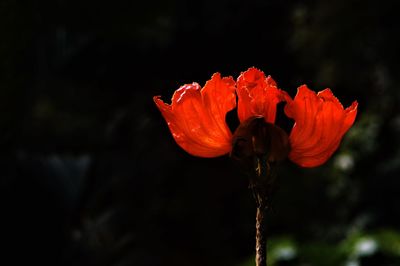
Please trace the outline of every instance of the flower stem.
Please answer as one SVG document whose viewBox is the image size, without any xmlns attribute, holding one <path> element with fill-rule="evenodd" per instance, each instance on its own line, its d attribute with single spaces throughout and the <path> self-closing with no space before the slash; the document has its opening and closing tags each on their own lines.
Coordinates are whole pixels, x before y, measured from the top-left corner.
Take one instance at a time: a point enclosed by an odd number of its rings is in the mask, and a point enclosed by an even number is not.
<svg viewBox="0 0 400 266">
<path fill-rule="evenodd" d="M 263 200 L 258 202 L 259 203 L 257 207 L 256 220 L 256 259 L 255 257 L 256 262 L 256 266 L 266 266 L 267 264 L 267 251 L 266 222 L 266 217 L 267 207 Z"/>
</svg>

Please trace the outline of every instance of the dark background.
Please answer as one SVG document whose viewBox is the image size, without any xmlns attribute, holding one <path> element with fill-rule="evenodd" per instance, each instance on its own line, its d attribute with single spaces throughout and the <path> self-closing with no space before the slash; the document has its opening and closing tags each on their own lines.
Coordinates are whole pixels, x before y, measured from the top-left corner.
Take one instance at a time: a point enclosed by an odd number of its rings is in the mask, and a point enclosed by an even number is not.
<svg viewBox="0 0 400 266">
<path fill-rule="evenodd" d="M 358 99 L 359 111 L 355 124 L 345 137 L 340 148 L 326 165 L 313 169 L 303 169 L 288 161 L 282 164 L 269 216 L 269 257 L 271 265 L 400 265 L 400 179 L 399 44 L 398 1 L 347 0 L 337 1 L 255 1 L 185 1 L 181 0 L 157 1 L 32 1 L 0 0 L 0 217 L 1 265 L 21 265 L 25 263 L 44 265 L 189 265 L 193 266 L 208 265 L 248 266 L 253 264 L 255 206 L 247 178 L 228 157 L 203 159 L 190 156 L 176 145 L 161 115 L 152 101 L 153 95 L 161 95 L 167 103 L 179 85 L 196 81 L 203 85 L 215 71 L 236 77 L 249 67 L 255 66 L 269 74 L 293 97 L 298 86 L 305 83 L 316 92 L 329 86 L 345 107 Z M 232 127 L 237 123 L 234 110 L 228 117 Z"/>
</svg>

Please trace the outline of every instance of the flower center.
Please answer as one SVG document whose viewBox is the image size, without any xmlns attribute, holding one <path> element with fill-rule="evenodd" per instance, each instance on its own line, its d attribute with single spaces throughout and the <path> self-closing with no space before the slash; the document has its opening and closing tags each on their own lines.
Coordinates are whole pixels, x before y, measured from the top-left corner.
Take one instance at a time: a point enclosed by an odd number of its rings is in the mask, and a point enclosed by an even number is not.
<svg viewBox="0 0 400 266">
<path fill-rule="evenodd" d="M 269 175 L 270 167 L 280 161 L 284 160 L 287 156 L 290 149 L 288 137 L 285 131 L 271 123 L 265 122 L 264 117 L 251 117 L 239 125 L 233 135 L 232 148 L 230 156 L 234 159 L 239 161 L 243 165 L 245 169 L 254 173 L 258 176 L 262 176 Z"/>
</svg>

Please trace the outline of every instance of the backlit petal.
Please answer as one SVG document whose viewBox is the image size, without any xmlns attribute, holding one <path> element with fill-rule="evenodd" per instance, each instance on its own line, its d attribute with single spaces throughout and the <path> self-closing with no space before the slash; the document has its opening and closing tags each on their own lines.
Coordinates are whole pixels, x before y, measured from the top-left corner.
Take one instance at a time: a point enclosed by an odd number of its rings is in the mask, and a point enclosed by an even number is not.
<svg viewBox="0 0 400 266">
<path fill-rule="evenodd" d="M 276 112 L 276 106 L 280 101 L 285 101 L 288 96 L 287 93 L 277 88 L 277 84 L 269 75 L 267 78 L 263 72 L 253 67 L 242 73 L 239 77 L 237 81 L 238 107 L 238 116 L 240 121 L 242 122 L 251 117 L 256 116 L 263 116 L 266 122 L 273 123 L 275 122 Z"/>
<path fill-rule="evenodd" d="M 231 77 L 221 78 L 220 74 L 216 72 L 206 84 L 202 90 L 197 83 L 188 84 L 181 87 L 173 94 L 171 106 L 165 103 L 157 96 L 153 98 L 157 106 L 165 119 L 174 138 L 178 145 L 190 154 L 201 157 L 217 157 L 229 153 L 231 149 L 231 143 L 232 135 L 225 121 L 226 113 L 236 107 L 235 82 Z"/>
<path fill-rule="evenodd" d="M 285 110 L 287 116 L 294 119 L 295 123 L 289 137 L 291 148 L 289 155 L 289 159 L 301 166 L 306 167 L 315 167 L 320 165 L 328 160 L 338 147 L 344 135 L 353 124 L 356 116 L 358 103 L 355 100 L 350 107 L 344 109 L 342 105 L 329 89 L 325 89 L 317 94 L 313 91 L 308 89 L 306 85 L 303 85 L 298 88 L 297 94 L 293 100 L 288 100 Z"/>
</svg>

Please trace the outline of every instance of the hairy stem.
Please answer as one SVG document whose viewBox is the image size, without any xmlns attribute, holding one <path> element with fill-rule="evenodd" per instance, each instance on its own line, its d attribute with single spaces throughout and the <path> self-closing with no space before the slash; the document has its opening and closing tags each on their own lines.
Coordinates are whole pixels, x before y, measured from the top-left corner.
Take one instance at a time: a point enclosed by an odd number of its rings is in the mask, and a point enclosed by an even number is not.
<svg viewBox="0 0 400 266">
<path fill-rule="evenodd" d="M 256 221 L 256 259 L 255 257 L 256 262 L 256 266 L 266 266 L 267 264 L 267 247 L 266 226 L 266 213 L 267 209 L 265 205 L 261 204 L 257 206 Z"/>
</svg>

